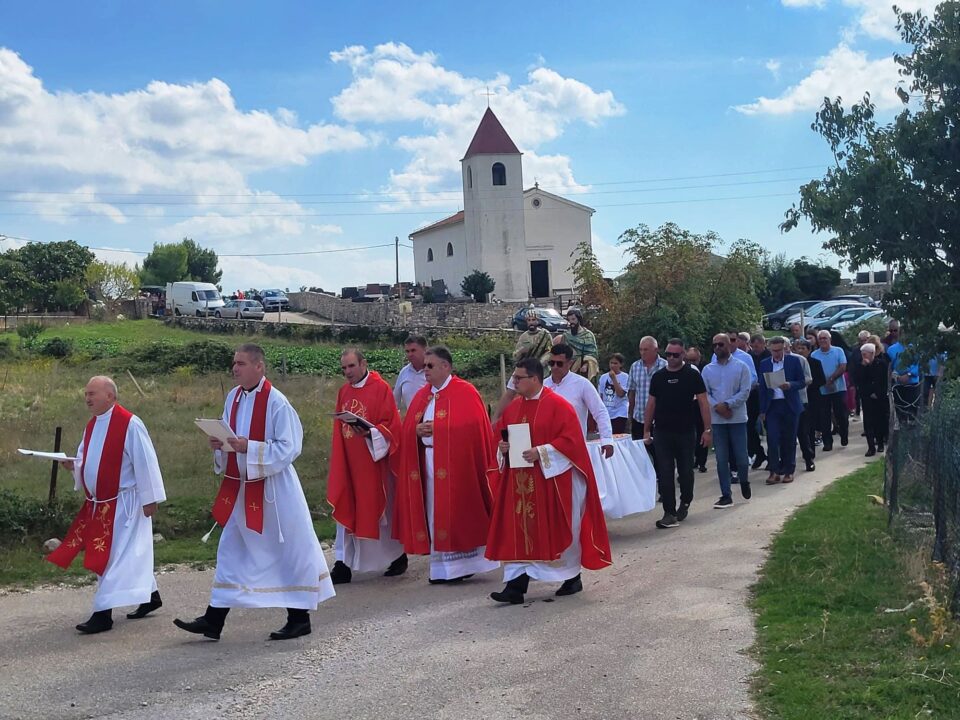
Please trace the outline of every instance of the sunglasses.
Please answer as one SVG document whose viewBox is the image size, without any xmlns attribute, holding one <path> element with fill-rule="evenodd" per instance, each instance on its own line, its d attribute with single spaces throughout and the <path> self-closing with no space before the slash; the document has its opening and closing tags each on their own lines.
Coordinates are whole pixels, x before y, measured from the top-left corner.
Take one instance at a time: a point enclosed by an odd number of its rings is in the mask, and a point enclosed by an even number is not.
<svg viewBox="0 0 960 720">
<path fill-rule="evenodd" d="M 677 352 L 666 352 L 664 353 L 667 358 L 679 358 L 683 356 L 683 353 Z"/>
<path fill-rule="evenodd" d="M 424 364 L 426 368 L 431 370 L 436 368 L 440 365 L 428 362 Z"/>
<path fill-rule="evenodd" d="M 715 342 L 714 344 L 713 342 L 713 347 L 724 347 L 729 343 L 725 342 Z"/>
<path fill-rule="evenodd" d="M 557 361 L 551 360 L 547 362 L 550 367 L 562 367 L 566 364 L 567 360 L 559 360 Z"/>
</svg>

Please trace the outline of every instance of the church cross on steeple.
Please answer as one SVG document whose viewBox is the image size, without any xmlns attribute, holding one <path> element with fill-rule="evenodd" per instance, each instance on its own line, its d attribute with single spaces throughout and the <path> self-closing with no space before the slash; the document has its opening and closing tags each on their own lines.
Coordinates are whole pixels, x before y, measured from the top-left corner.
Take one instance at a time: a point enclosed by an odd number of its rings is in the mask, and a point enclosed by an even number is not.
<svg viewBox="0 0 960 720">
<path fill-rule="evenodd" d="M 487 98 L 487 105 L 489 109 L 490 107 L 490 97 L 494 95 L 494 93 L 490 93 L 489 86 L 486 86 L 486 90 L 485 94 Z"/>
</svg>

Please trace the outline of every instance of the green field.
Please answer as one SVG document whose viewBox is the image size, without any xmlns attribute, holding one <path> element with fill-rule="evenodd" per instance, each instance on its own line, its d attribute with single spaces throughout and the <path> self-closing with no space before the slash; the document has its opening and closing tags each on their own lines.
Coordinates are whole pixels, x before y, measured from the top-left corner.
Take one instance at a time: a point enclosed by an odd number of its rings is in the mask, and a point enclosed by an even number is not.
<svg viewBox="0 0 960 720">
<path fill-rule="evenodd" d="M 937 568 L 930 564 L 928 543 L 895 535 L 887 526 L 887 509 L 873 504 L 869 496 L 881 492 L 883 464 L 878 462 L 839 480 L 789 520 L 775 542 L 754 593 L 758 633 L 756 652 L 761 665 L 754 690 L 765 717 L 789 720 L 955 718 L 960 716 L 960 656 L 955 649 L 958 625 L 949 619 Z M 921 581 L 930 582 L 935 600 L 927 607 Z"/>
</svg>

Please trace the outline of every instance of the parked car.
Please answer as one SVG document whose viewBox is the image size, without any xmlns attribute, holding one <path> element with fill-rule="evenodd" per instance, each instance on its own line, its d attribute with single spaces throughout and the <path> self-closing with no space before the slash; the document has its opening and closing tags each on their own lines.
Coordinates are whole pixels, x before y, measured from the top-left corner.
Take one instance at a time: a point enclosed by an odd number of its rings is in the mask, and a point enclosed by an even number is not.
<svg viewBox="0 0 960 720">
<path fill-rule="evenodd" d="M 540 321 L 540 325 L 551 332 L 559 332 L 567 329 L 568 325 L 564 317 L 560 315 L 557 311 L 551 308 L 525 308 L 518 311 L 515 315 L 512 321 L 512 325 L 516 330 L 523 331 L 527 330 L 526 314 L 532 310 L 536 313 Z"/>
<path fill-rule="evenodd" d="M 838 313 L 843 310 L 856 307 L 867 307 L 861 303 L 853 301 L 824 301 L 804 310 L 803 317 L 803 323 L 808 326 L 814 321 L 828 318 Z M 801 317 L 800 313 L 796 313 L 787 319 L 784 327 L 788 327 L 795 323 L 801 323 Z"/>
<path fill-rule="evenodd" d="M 289 299 L 284 292 L 278 289 L 271 289 L 269 290 L 264 290 L 259 298 L 265 312 L 287 311 L 290 307 Z"/>
<path fill-rule="evenodd" d="M 778 330 L 785 327 L 785 321 L 792 315 L 799 313 L 801 309 L 805 310 L 821 301 L 815 300 L 803 300 L 788 303 L 770 313 L 763 315 L 762 320 L 763 326 L 773 330 Z"/>
<path fill-rule="evenodd" d="M 255 300 L 230 300 L 224 304 L 224 306 L 215 312 L 215 317 L 220 318 L 247 319 L 253 319 L 262 320 L 264 316 L 264 309 L 261 303 Z"/>
<path fill-rule="evenodd" d="M 861 302 L 865 305 L 876 308 L 880 305 L 874 298 L 868 295 L 856 294 L 849 294 L 845 295 L 840 295 L 830 299 L 835 300 L 845 300 Z"/>
<path fill-rule="evenodd" d="M 869 312 L 864 314 L 853 320 L 843 320 L 834 323 L 830 329 L 841 333 L 853 325 L 857 325 L 866 321 L 875 319 L 885 323 L 890 321 L 889 320 L 882 309 L 873 308 Z"/>
<path fill-rule="evenodd" d="M 859 319 L 871 313 L 883 312 L 867 306 L 848 308 L 827 317 L 815 320 L 808 324 L 817 330 L 824 329 L 829 330 L 834 329 L 838 323 L 850 321 L 851 323 L 860 321 Z"/>
</svg>

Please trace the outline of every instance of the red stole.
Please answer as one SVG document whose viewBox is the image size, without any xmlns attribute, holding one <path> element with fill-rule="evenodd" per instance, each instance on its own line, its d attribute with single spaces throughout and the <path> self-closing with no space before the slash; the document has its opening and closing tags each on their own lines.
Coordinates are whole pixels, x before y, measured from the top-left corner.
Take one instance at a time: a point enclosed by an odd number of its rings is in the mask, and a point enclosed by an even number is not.
<svg viewBox="0 0 960 720">
<path fill-rule="evenodd" d="M 470 551 L 485 544 L 492 506 L 491 485 L 496 476 L 496 447 L 486 408 L 477 390 L 470 383 L 452 376 L 449 384 L 436 395 L 433 425 L 434 470 L 433 549 L 442 552 Z M 403 421 L 400 452 L 401 456 L 393 521 L 393 537 L 402 543 L 407 553 L 425 555 L 431 553 L 425 489 L 424 450 L 416 431 L 434 391 L 429 384 L 417 392 Z"/>
<path fill-rule="evenodd" d="M 227 467 L 211 514 L 219 525 L 225 526 L 231 515 L 240 490 L 241 480 L 236 452 L 229 452 L 227 456 Z M 264 478 L 247 478 L 244 489 L 246 527 L 261 534 L 263 532 Z M 263 442 L 265 438 L 266 419 L 269 395 L 272 387 L 269 381 L 264 379 L 261 389 L 255 393 L 254 405 L 247 436 L 248 440 Z M 229 423 L 232 430 L 237 433 L 237 415 L 243 388 L 237 387 L 231 406 Z"/>
<path fill-rule="evenodd" d="M 380 539 L 380 521 L 386 509 L 386 486 L 389 472 L 398 472 L 401 422 L 391 388 L 377 372 L 369 371 L 365 384 L 359 389 L 346 383 L 339 391 L 336 403 L 336 411 L 348 411 L 369 421 L 390 441 L 388 457 L 376 462 L 371 457 L 365 437 L 359 434 L 349 425 L 339 420 L 334 421 L 330 467 L 328 476 L 327 499 L 332 507 L 334 519 L 348 531 L 361 538 Z"/>
<path fill-rule="evenodd" d="M 113 528 L 119 493 L 121 471 L 126 434 L 133 413 L 115 403 L 109 422 L 101 453 L 97 475 L 95 498 L 89 494 L 84 483 L 84 473 L 89 451 L 89 445 L 97 418 L 92 418 L 86 426 L 83 445 L 83 459 L 80 472 L 81 482 L 86 498 L 67 534 L 65 540 L 57 549 L 46 556 L 47 560 L 66 569 L 80 551 L 84 550 L 84 567 L 99 575 L 103 575 L 108 564 L 112 544 Z"/>
<path fill-rule="evenodd" d="M 487 541 L 486 558 L 509 562 L 556 561 L 571 544 L 573 521 L 572 514 L 573 468 L 550 479 L 544 477 L 541 464 L 537 461 L 532 468 L 503 469 L 496 491 L 496 500 Z M 516 423 L 531 424 L 531 440 L 534 447 L 549 444 L 571 461 L 574 467 L 585 476 L 586 488 L 585 507 L 580 529 L 581 564 L 588 569 L 601 569 L 612 563 L 605 521 L 594 474 L 578 418 L 571 405 L 552 390 L 544 388 L 539 400 L 516 399 L 506 408 L 494 431 Z"/>
</svg>

